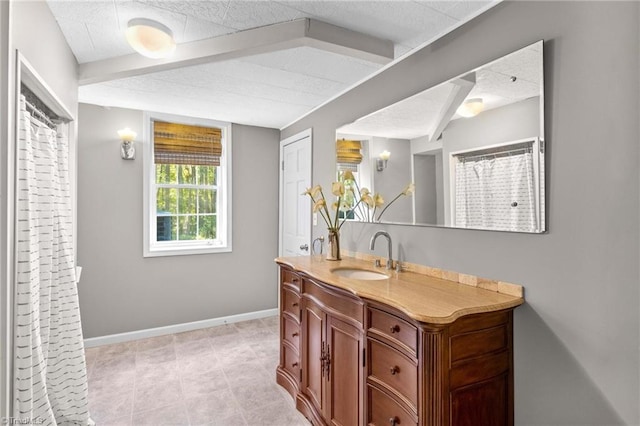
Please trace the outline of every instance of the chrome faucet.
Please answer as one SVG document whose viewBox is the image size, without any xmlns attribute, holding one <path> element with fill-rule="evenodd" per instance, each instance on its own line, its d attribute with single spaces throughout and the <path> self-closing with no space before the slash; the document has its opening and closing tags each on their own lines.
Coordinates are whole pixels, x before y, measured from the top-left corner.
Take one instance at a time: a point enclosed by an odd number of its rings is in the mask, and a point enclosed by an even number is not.
<svg viewBox="0 0 640 426">
<path fill-rule="evenodd" d="M 392 243 L 390 235 L 385 231 L 377 231 L 372 237 L 370 241 L 370 250 L 374 250 L 376 240 L 378 236 L 382 236 L 386 237 L 388 244 L 388 258 L 386 262 L 386 269 L 393 269 L 392 248 Z"/>
</svg>

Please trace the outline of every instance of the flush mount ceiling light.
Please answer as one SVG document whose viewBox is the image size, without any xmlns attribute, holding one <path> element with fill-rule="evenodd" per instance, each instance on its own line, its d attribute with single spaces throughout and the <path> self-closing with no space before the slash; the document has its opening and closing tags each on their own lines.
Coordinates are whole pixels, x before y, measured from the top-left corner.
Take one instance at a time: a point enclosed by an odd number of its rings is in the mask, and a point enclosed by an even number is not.
<svg viewBox="0 0 640 426">
<path fill-rule="evenodd" d="M 126 38 L 129 44 L 139 53 L 144 56 L 155 59 L 168 57 L 175 51 L 176 45 L 172 32 L 168 27 L 156 21 L 143 18 L 136 18 L 128 21 L 128 27 L 126 31 Z"/>
<path fill-rule="evenodd" d="M 473 98 L 467 100 L 457 109 L 457 113 L 461 116 L 467 118 L 475 116 L 484 110 L 484 106 L 482 98 Z"/>
</svg>

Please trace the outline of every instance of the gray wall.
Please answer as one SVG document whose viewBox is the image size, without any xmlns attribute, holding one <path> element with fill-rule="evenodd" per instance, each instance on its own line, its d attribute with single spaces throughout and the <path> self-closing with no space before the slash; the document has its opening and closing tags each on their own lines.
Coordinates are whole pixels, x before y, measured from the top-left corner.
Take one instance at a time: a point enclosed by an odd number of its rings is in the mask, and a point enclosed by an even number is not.
<svg viewBox="0 0 640 426">
<path fill-rule="evenodd" d="M 279 134 L 277 130 L 238 125 L 233 125 L 232 157 L 233 161 L 233 253 L 143 258 L 142 224 L 143 220 L 143 150 L 138 140 L 135 161 L 121 160 L 116 130 L 128 126 L 142 136 L 143 113 L 139 111 L 80 104 L 79 125 L 79 264 L 84 267 L 80 287 L 80 303 L 85 337 L 94 337 L 262 310 L 277 307 L 277 270 L 273 259 L 277 256 L 278 162 Z"/>
<path fill-rule="evenodd" d="M 436 155 L 411 155 L 414 165 L 414 175 L 415 191 L 414 195 L 415 213 L 415 222 L 426 224 L 437 224 L 437 215 L 438 207 L 437 203 L 438 197 L 438 189 L 437 184 L 438 180 L 436 162 Z"/>
<path fill-rule="evenodd" d="M 382 195 L 386 203 L 376 211 L 376 218 L 380 214 L 385 207 L 412 181 L 411 170 L 411 163 L 410 144 L 408 140 L 400 139 L 377 137 L 372 137 L 371 141 L 370 154 L 372 159 L 373 191 Z M 412 200 L 408 197 L 401 197 L 392 204 L 384 213 L 382 220 L 388 222 L 394 222 L 409 223 L 413 221 L 412 204 Z M 376 164 L 376 160 L 381 152 L 385 150 L 389 151 L 391 156 L 387 163 L 387 167 L 381 171 L 377 171 Z"/>
<path fill-rule="evenodd" d="M 0 281 L 0 298 L 2 302 L 0 322 L 0 357 L 1 361 L 0 382 L 0 417 L 8 417 L 7 395 L 6 390 L 9 385 L 5 371 L 9 357 L 6 350 L 11 346 L 7 329 L 12 290 L 10 284 L 13 280 L 13 233 L 14 165 L 13 144 L 6 141 L 14 141 L 13 131 L 15 124 L 13 111 L 14 107 L 15 80 L 15 49 L 19 49 L 26 58 L 54 92 L 75 116 L 77 109 L 77 90 L 76 61 L 45 1 L 29 2 L 15 2 L 1 1 L 0 8 L 0 138 L 1 143 L 0 154 L 0 240 L 3 244 L 0 248 L 0 270 L 2 274 Z M 73 162 L 75 156 L 75 126 L 72 126 L 70 134 L 70 157 Z M 71 179 L 75 178 L 75 168 L 73 163 L 71 169 Z"/>
<path fill-rule="evenodd" d="M 538 40 L 545 39 L 545 55 L 548 233 L 543 235 L 351 223 L 343 228 L 343 248 L 367 252 L 367 241 L 375 230 L 385 227 L 392 235 L 396 251 L 403 260 L 525 285 L 527 303 L 515 311 L 515 412 L 517 425 L 589 425 L 640 424 L 639 401 L 639 299 L 639 235 L 640 155 L 639 148 L 639 4 L 635 2 L 505 2 L 283 130 L 283 138 L 312 126 L 314 134 L 314 183 L 326 185 L 332 181 L 333 133 L 339 126 Z M 321 235 L 323 230 L 315 226 L 314 235 Z M 384 256 L 383 246 L 375 253 Z"/>
</svg>

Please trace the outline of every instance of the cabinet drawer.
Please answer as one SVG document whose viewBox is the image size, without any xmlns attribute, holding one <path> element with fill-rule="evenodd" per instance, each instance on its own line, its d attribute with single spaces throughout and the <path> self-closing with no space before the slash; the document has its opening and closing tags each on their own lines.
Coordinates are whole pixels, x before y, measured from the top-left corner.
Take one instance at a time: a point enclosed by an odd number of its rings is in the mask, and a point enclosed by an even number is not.
<svg viewBox="0 0 640 426">
<path fill-rule="evenodd" d="M 282 292 L 282 300 L 281 300 L 283 312 L 291 314 L 295 318 L 299 319 L 300 311 L 300 297 L 298 293 L 286 287 L 283 287 Z"/>
<path fill-rule="evenodd" d="M 300 333 L 300 327 L 297 321 L 293 320 L 287 316 L 282 316 L 283 324 L 283 333 L 282 337 L 284 341 L 288 342 L 299 351 Z"/>
<path fill-rule="evenodd" d="M 417 346 L 418 334 L 417 328 L 413 325 L 396 316 L 374 308 L 368 308 L 369 318 L 369 330 L 370 334 L 374 334 L 382 335 L 388 338 L 393 342 L 404 346 L 410 352 L 415 355 Z"/>
<path fill-rule="evenodd" d="M 300 377 L 300 362 L 298 353 L 288 345 L 282 343 L 281 347 L 282 355 L 282 368 L 287 372 L 294 378 L 297 383 L 299 383 Z"/>
<path fill-rule="evenodd" d="M 296 290 L 300 290 L 301 283 L 301 279 L 298 274 L 290 270 L 285 269 L 281 268 L 281 280 L 283 284 L 287 284 L 291 286 L 295 287 Z"/>
<path fill-rule="evenodd" d="M 303 292 L 306 297 L 311 297 L 322 307 L 331 311 L 335 311 L 339 314 L 355 320 L 361 324 L 363 323 L 363 317 L 364 313 L 363 304 L 361 300 L 347 294 L 342 294 L 336 291 L 330 290 L 310 280 L 304 280 L 304 285 Z"/>
<path fill-rule="evenodd" d="M 417 368 L 417 364 L 398 351 L 387 345 L 368 338 L 369 347 L 370 361 L 368 370 L 369 380 L 381 382 L 403 398 L 412 406 L 414 410 L 417 410 L 418 377 Z"/>
<path fill-rule="evenodd" d="M 368 400 L 368 413 L 367 417 L 368 425 L 385 426 L 397 425 L 402 426 L 417 425 L 417 419 L 415 415 L 410 413 L 403 407 L 390 397 L 380 390 L 373 386 L 367 386 Z"/>
</svg>

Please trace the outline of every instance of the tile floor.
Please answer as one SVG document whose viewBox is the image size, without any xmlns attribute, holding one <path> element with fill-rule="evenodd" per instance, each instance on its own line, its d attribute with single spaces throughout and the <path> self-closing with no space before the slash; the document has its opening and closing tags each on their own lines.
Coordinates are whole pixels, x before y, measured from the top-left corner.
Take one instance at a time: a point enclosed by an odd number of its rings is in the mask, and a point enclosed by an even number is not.
<svg viewBox="0 0 640 426">
<path fill-rule="evenodd" d="M 89 398 L 91 415 L 98 426 L 180 425 L 187 426 L 203 425 L 248 426 L 276 425 L 281 426 L 309 426 L 308 421 L 295 410 L 293 399 L 275 383 L 275 369 L 278 363 L 279 351 L 278 317 L 265 318 L 182 333 L 86 349 L 89 383 Z"/>
</svg>

